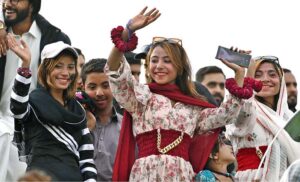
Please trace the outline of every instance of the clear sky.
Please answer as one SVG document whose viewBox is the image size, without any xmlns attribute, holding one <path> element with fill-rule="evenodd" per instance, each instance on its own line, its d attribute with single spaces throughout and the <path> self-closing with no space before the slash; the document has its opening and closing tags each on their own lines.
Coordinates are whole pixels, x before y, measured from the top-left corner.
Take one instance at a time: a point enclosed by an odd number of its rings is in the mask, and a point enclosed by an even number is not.
<svg viewBox="0 0 300 182">
<path fill-rule="evenodd" d="M 194 75 L 200 67 L 211 65 L 221 66 L 227 77 L 233 77 L 233 72 L 214 58 L 219 44 L 226 47 L 235 46 L 243 49 L 252 50 L 252 56 L 270 55 L 274 55 L 278 57 L 282 66 L 292 70 L 300 83 L 300 59 L 299 55 L 300 31 L 299 21 L 300 17 L 299 5 L 299 1 L 293 0 L 204 0 L 147 0 L 80 0 L 43 0 L 41 12 L 49 21 L 60 28 L 69 35 L 72 41 L 72 45 L 82 49 L 87 59 L 102 57 L 107 58 L 110 50 L 113 45 L 110 39 L 110 30 L 118 25 L 125 26 L 129 19 L 134 16 L 146 5 L 150 8 L 155 7 L 161 11 L 161 17 L 155 22 L 149 26 L 137 32 L 139 39 L 139 43 L 138 48 L 133 52 L 138 52 L 143 45 L 151 42 L 153 36 L 175 37 L 183 40 L 183 46 L 186 50 L 190 58 Z"/>
</svg>

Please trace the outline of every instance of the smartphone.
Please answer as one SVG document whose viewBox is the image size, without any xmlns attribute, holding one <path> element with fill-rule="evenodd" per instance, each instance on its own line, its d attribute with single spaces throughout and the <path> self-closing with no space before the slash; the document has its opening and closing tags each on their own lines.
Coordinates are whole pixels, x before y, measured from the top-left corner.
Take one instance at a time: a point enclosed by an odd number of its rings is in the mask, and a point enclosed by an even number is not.
<svg viewBox="0 0 300 182">
<path fill-rule="evenodd" d="M 218 49 L 216 57 L 216 59 L 220 59 L 219 60 L 223 59 L 236 64 L 247 68 L 249 65 L 251 59 L 251 55 L 240 53 L 236 52 L 225 47 L 219 46 Z"/>
</svg>

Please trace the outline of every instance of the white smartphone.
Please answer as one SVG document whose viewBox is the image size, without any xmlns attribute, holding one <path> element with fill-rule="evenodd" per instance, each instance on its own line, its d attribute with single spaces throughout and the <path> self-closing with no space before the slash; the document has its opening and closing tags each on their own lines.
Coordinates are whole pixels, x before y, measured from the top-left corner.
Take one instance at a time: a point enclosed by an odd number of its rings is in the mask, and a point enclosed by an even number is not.
<svg viewBox="0 0 300 182">
<path fill-rule="evenodd" d="M 240 53 L 236 52 L 224 47 L 220 46 L 219 45 L 216 57 L 216 59 L 220 59 L 219 60 L 223 59 L 236 64 L 247 68 L 249 65 L 251 59 L 251 55 L 247 54 Z"/>
</svg>

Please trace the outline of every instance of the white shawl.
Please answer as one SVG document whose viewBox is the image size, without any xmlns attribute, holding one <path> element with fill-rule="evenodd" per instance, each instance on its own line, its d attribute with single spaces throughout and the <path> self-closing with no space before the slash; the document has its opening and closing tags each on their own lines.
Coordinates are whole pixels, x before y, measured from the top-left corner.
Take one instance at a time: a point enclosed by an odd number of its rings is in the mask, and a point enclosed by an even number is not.
<svg viewBox="0 0 300 182">
<path fill-rule="evenodd" d="M 278 135 L 274 142 L 269 144 L 268 149 L 265 154 L 265 160 L 263 172 L 262 176 L 261 181 L 278 181 L 287 167 L 287 164 L 290 164 L 297 159 L 300 158 L 300 143 L 294 141 L 284 129 L 282 129 L 287 123 L 288 119 L 290 119 L 293 113 L 288 109 L 287 100 L 287 94 L 285 82 L 283 76 L 282 78 L 279 99 L 278 98 L 277 108 L 276 112 L 267 106 L 258 101 L 254 99 L 254 104 L 256 107 L 257 122 L 262 126 L 274 136 Z M 261 176 L 261 174 L 257 174 L 256 176 Z M 258 172 L 262 172 L 259 169 Z M 264 161 L 262 159 L 261 163 Z"/>
</svg>

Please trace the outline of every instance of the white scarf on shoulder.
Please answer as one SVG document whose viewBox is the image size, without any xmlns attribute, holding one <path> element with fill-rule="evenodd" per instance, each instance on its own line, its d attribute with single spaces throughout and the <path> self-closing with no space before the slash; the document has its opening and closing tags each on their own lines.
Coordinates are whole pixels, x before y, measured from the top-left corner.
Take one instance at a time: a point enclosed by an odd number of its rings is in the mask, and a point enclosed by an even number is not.
<svg viewBox="0 0 300 182">
<path fill-rule="evenodd" d="M 300 158 L 300 143 L 294 141 L 284 129 L 283 129 L 287 122 L 293 114 L 288 108 L 287 101 L 287 93 L 285 84 L 284 77 L 282 77 L 280 92 L 276 112 L 267 106 L 260 102 L 254 99 L 254 103 L 256 107 L 257 115 L 257 122 L 274 136 L 278 135 L 274 142 L 269 144 L 268 149 L 265 154 L 265 159 L 264 168 L 262 174 L 255 176 L 262 176 L 261 181 L 278 181 L 287 167 L 287 164 L 290 164 L 297 159 Z M 262 159 L 261 163 L 264 161 Z"/>
</svg>

